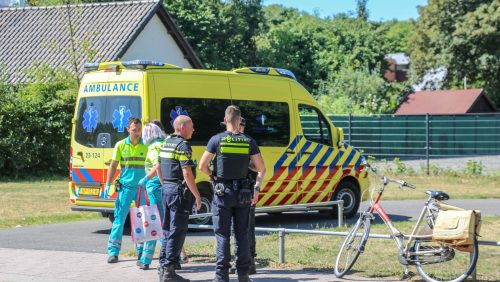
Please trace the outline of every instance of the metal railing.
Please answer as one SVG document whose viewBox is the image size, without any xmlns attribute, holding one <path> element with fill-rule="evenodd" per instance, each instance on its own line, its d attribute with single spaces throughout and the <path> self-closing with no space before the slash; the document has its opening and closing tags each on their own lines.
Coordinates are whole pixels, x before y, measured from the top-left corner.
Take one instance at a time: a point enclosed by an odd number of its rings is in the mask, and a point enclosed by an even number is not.
<svg viewBox="0 0 500 282">
<path fill-rule="evenodd" d="M 281 228 L 268 228 L 256 227 L 254 230 L 264 232 L 273 232 L 278 233 L 279 257 L 279 263 L 286 263 L 285 254 L 285 238 L 286 234 L 302 234 L 317 235 L 340 236 L 345 236 L 350 232 L 339 232 L 331 231 L 311 230 L 295 229 Z M 490 241 L 478 240 L 478 244 L 481 245 L 495 246 L 500 247 L 500 241 Z M 393 236 L 388 234 L 374 234 L 370 233 L 369 236 L 371 238 L 388 239 L 393 239 Z M 201 225 L 189 224 L 189 229 L 213 229 L 213 225 Z M 475 269 L 471 276 L 475 282 L 476 279 L 476 271 Z M 355 236 L 363 236 L 360 232 Z"/>
<path fill-rule="evenodd" d="M 324 207 L 330 207 L 336 204 L 337 208 L 337 214 L 338 226 L 341 227 L 343 226 L 343 217 L 344 205 L 343 207 L 344 201 L 342 200 L 338 200 L 336 201 L 331 201 L 314 203 L 298 204 L 286 205 L 278 206 L 260 207 L 256 208 L 256 213 L 282 212 L 297 211 L 304 211 L 315 210 L 320 209 Z M 189 216 L 189 219 L 195 219 L 200 218 L 211 217 L 213 213 L 204 213 L 200 214 L 193 214 Z M 204 226 L 203 224 L 199 226 Z"/>
</svg>

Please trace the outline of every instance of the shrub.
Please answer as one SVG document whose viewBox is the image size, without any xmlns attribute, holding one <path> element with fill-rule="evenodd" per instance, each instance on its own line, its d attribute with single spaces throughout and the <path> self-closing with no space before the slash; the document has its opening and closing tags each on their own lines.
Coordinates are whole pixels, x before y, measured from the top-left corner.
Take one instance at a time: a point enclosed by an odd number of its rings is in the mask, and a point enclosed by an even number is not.
<svg viewBox="0 0 500 282">
<path fill-rule="evenodd" d="M 23 85 L 9 85 L 4 80 L 0 81 L 0 136 L 0 178 L 16 178 L 30 176 L 38 176 L 50 174 L 63 174 L 67 172 L 69 151 L 69 140 L 71 129 L 71 122 L 77 90 L 76 81 L 66 72 L 62 70 L 54 70 L 44 66 L 38 66 L 35 70 L 30 72 L 34 83 Z"/>
</svg>

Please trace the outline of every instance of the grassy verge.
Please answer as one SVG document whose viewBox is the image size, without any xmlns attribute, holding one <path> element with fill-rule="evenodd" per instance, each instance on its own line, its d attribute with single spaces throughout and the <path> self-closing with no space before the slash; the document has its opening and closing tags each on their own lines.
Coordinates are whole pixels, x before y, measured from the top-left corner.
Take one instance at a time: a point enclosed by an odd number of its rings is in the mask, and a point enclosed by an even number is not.
<svg viewBox="0 0 500 282">
<path fill-rule="evenodd" d="M 344 237 L 309 235 L 287 235 L 285 250 L 286 264 L 278 264 L 278 234 L 271 234 L 257 238 L 257 261 L 262 265 L 274 268 L 309 269 L 319 271 L 332 272 L 333 263 Z M 370 239 L 367 244 L 365 252 L 360 257 L 353 268 L 357 275 L 365 277 L 380 277 L 384 278 L 395 277 L 402 278 L 404 269 L 399 263 L 396 256 L 397 248 L 392 240 L 380 239 Z M 500 277 L 500 247 L 480 246 L 480 253 L 477 268 L 477 279 L 487 281 L 497 281 Z M 214 262 L 215 242 L 201 242 L 186 245 L 186 249 L 193 261 Z M 496 231 L 500 229 L 500 217 L 483 217 L 482 234 L 482 240 L 500 241 L 500 234 Z M 414 222 L 396 222 L 396 226 L 404 232 L 410 232 Z M 382 224 L 372 225 L 372 233 L 387 234 L 387 228 Z M 331 230 L 349 230 L 347 228 Z M 418 275 L 413 279 L 421 279 Z M 410 269 L 416 273 L 416 269 Z"/>
<path fill-rule="evenodd" d="M 37 224 L 44 224 L 65 222 L 100 218 L 96 213 L 82 212 L 74 212 L 70 210 L 70 206 L 67 180 L 59 180 L 39 181 L 11 182 L 0 182 L 0 201 L 1 205 L 0 212 L 0 228 L 6 228 L 18 226 L 25 226 Z"/>
<path fill-rule="evenodd" d="M 500 176 L 463 176 L 459 177 L 442 175 L 438 176 L 416 175 L 412 176 L 404 175 L 392 175 L 388 174 L 388 178 L 401 179 L 418 186 L 416 190 L 408 189 L 401 191 L 395 184 L 390 184 L 384 193 L 383 199 L 387 200 L 416 199 L 423 199 L 428 197 L 424 192 L 429 189 L 434 190 L 442 190 L 449 194 L 451 199 L 475 199 L 498 198 L 500 194 Z M 380 187 L 382 182 L 371 174 L 370 177 L 370 188 L 376 188 Z"/>
</svg>

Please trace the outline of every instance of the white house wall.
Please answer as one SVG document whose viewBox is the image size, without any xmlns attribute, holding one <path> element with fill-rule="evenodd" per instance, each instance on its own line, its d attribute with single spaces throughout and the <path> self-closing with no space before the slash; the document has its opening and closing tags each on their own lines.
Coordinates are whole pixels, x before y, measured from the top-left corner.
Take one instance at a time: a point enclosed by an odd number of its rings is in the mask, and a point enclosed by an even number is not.
<svg viewBox="0 0 500 282">
<path fill-rule="evenodd" d="M 136 39 L 128 49 L 121 60 L 137 60 L 135 59 L 152 60 L 167 63 L 187 68 L 191 68 L 193 67 L 188 60 L 184 59 L 184 56 L 181 50 L 171 35 L 167 31 L 166 27 L 161 21 L 157 14 L 151 19 Z"/>
</svg>

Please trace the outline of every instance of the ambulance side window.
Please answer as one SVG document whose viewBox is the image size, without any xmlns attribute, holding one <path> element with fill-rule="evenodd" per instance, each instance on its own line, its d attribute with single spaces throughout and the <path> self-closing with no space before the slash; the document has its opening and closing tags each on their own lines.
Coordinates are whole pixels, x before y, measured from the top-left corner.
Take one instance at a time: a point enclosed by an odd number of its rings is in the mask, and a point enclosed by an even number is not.
<svg viewBox="0 0 500 282">
<path fill-rule="evenodd" d="M 224 118 L 224 112 L 227 106 L 234 104 L 240 107 L 243 116 L 247 121 L 245 133 L 254 138 L 259 146 L 288 146 L 290 137 L 290 127 L 289 104 L 282 102 L 254 101 L 248 100 L 212 99 L 189 98 L 165 98 L 161 100 L 161 122 L 165 126 L 167 133 L 173 132 L 172 122 L 180 114 L 189 115 L 193 121 L 195 131 L 190 142 L 192 145 L 205 146 L 210 138 L 214 135 L 225 130 L 225 125 L 221 124 Z"/>
<path fill-rule="evenodd" d="M 328 123 L 325 118 L 318 110 L 311 106 L 301 104 L 299 107 L 299 113 L 303 134 L 306 139 L 313 142 L 320 143 L 325 145 L 332 146 L 330 127 Z"/>
</svg>

